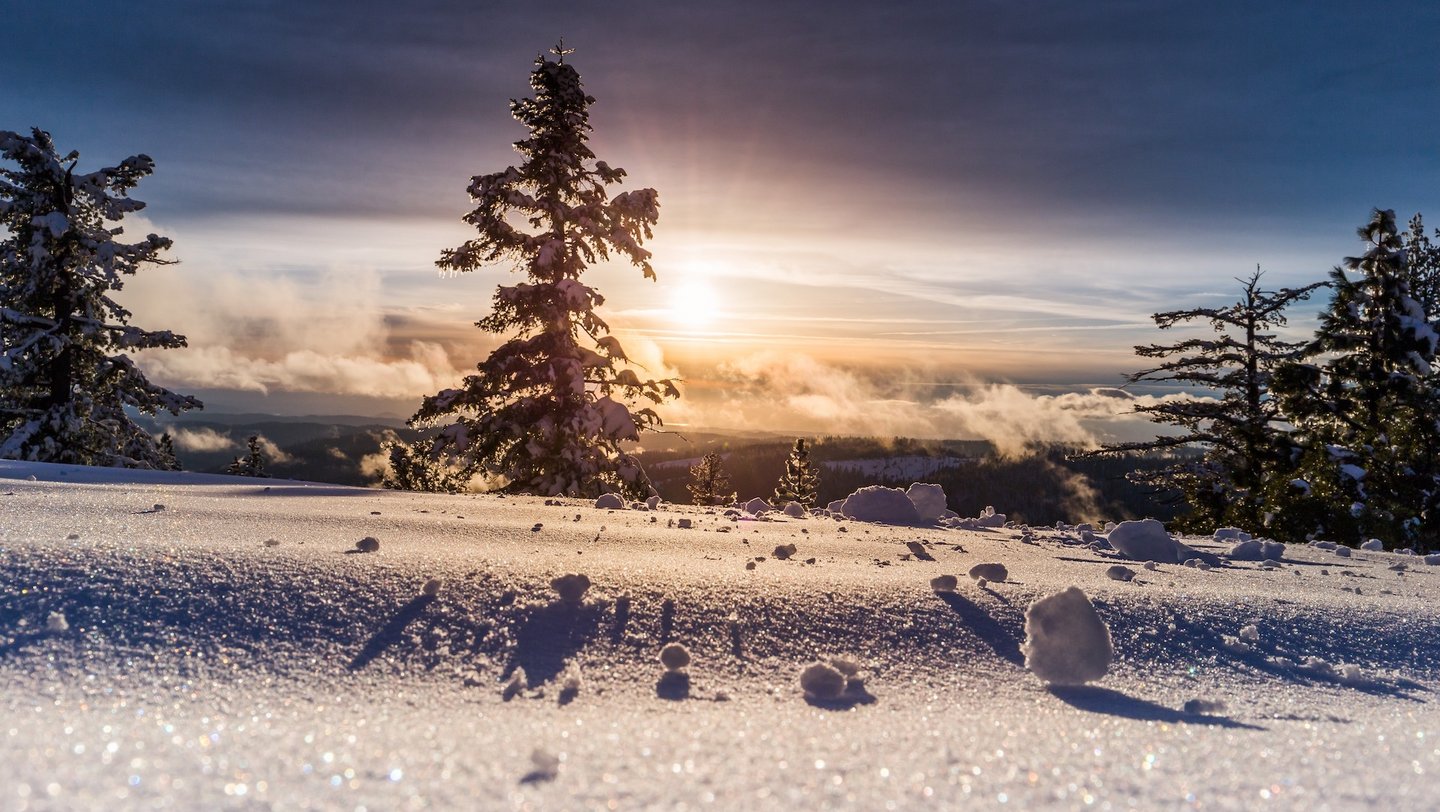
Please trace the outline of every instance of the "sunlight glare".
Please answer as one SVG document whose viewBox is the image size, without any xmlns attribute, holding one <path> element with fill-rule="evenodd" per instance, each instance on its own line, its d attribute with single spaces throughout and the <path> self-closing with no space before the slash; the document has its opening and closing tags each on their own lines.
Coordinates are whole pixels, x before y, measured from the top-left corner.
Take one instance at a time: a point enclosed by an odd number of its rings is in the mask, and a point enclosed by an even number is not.
<svg viewBox="0 0 1440 812">
<path fill-rule="evenodd" d="M 715 289 L 710 285 L 703 282 L 689 281 L 678 285 L 670 295 L 668 310 L 670 319 L 676 323 L 690 329 L 699 329 L 710 326 L 717 317 L 719 304 Z"/>
</svg>

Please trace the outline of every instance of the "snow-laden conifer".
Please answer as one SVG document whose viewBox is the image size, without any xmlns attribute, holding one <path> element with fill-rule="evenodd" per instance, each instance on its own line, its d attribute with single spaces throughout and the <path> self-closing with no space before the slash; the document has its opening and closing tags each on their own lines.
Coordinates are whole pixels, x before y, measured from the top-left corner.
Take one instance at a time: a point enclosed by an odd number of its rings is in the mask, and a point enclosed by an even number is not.
<svg viewBox="0 0 1440 812">
<path fill-rule="evenodd" d="M 227 473 L 232 475 L 265 478 L 270 476 L 265 470 L 266 460 L 260 444 L 260 439 L 258 435 L 251 435 L 247 441 L 247 454 L 235 458 L 227 468 Z"/>
<path fill-rule="evenodd" d="M 596 159 L 588 144 L 590 98 L 559 47 L 554 60 L 539 55 L 529 81 L 534 97 L 511 101 L 511 112 L 530 132 L 514 145 L 524 158 L 522 165 L 474 178 L 468 190 L 477 207 L 464 218 L 479 235 L 443 253 L 437 265 L 445 271 L 471 271 L 491 263 L 506 263 L 525 273 L 529 281 L 497 288 L 491 313 L 476 324 L 485 331 L 516 334 L 482 361 L 461 387 L 426 397 L 411 424 L 434 425 L 449 420 L 431 446 L 432 455 L 450 457 L 468 473 L 486 472 L 506 479 L 505 491 L 588 497 L 617 490 L 632 498 L 645 496 L 651 488 L 639 462 L 621 446 L 662 423 L 653 408 L 631 408 L 640 397 L 656 403 L 679 394 L 672 380 L 643 380 L 633 369 L 616 367 L 629 359 L 596 310 L 605 299 L 579 277 L 594 262 L 620 258 L 640 267 L 646 278 L 656 278 L 643 244 L 658 216 L 657 193 L 650 188 L 608 196 L 607 187 L 623 180 L 625 172 Z"/>
<path fill-rule="evenodd" d="M 59 155 L 49 134 L 36 128 L 28 136 L 4 130 L 0 135 L 0 224 L 6 237 L 0 243 L 0 458 L 89 465 L 171 469 L 179 467 L 173 455 L 158 446 L 155 438 L 134 423 L 126 408 L 152 415 L 163 409 L 173 414 L 202 405 L 194 397 L 179 395 L 149 382 L 128 354 L 137 350 L 185 347 L 185 338 L 168 331 L 146 331 L 129 324 L 130 313 L 111 298 L 127 277 L 147 265 L 167 264 L 160 254 L 171 247 L 170 239 L 152 234 L 134 243 L 122 241 L 121 219 L 145 206 L 127 195 L 155 167 L 145 154 L 87 173 L 77 172 L 78 152 Z"/>
<path fill-rule="evenodd" d="M 690 470 L 691 482 L 687 487 L 694 504 L 701 505 L 717 505 L 735 502 L 737 495 L 731 485 L 728 473 L 724 470 L 722 456 L 717 452 L 710 452 L 703 456 Z"/>
<path fill-rule="evenodd" d="M 1362 256 L 1348 258 L 1331 273 L 1332 300 L 1304 360 L 1284 367 L 1277 376 L 1275 389 L 1303 447 L 1289 514 L 1303 517 L 1312 532 L 1322 532 L 1351 544 L 1373 536 L 1393 543 L 1436 538 L 1440 504 L 1440 430 L 1436 394 L 1431 384 L 1439 338 L 1422 304 L 1411 295 L 1412 274 L 1392 210 L 1375 210 L 1370 221 L 1357 231 L 1368 248 Z"/>
<path fill-rule="evenodd" d="M 819 483 L 819 472 L 809 460 L 809 451 L 803 439 L 797 439 L 785 464 L 785 470 L 774 493 L 774 503 L 779 506 L 792 501 L 807 507 L 813 507 L 816 501 Z"/>
<path fill-rule="evenodd" d="M 1261 270 L 1257 271 L 1242 281 L 1242 297 L 1229 306 L 1160 312 L 1153 317 L 1161 331 L 1194 322 L 1208 322 L 1216 335 L 1187 338 L 1173 343 L 1136 346 L 1135 351 L 1140 357 L 1160 359 L 1155 366 L 1127 376 L 1131 383 L 1150 382 L 1180 384 L 1210 396 L 1165 399 L 1135 408 L 1154 422 L 1173 430 L 1151 440 L 1110 445 L 1095 453 L 1105 455 L 1178 450 L 1176 462 L 1161 469 L 1131 474 L 1132 481 L 1181 495 L 1190 510 L 1180 523 L 1205 532 L 1218 526 L 1262 527 L 1268 510 L 1267 483 L 1289 471 L 1292 455 L 1285 424 L 1270 390 L 1275 370 L 1301 354 L 1304 343 L 1283 340 L 1273 331 L 1286 325 L 1285 310 L 1325 283 L 1270 291 L 1260 288 Z"/>
</svg>

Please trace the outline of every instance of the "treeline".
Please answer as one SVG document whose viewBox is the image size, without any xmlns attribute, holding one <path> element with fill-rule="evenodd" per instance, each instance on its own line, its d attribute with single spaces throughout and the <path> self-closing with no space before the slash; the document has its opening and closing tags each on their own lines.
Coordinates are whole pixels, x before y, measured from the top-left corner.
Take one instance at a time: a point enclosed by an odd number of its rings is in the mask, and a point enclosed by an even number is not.
<svg viewBox="0 0 1440 812">
<path fill-rule="evenodd" d="M 1241 297 L 1231 306 L 1160 312 L 1153 317 L 1160 330 L 1193 323 L 1210 326 L 1212 334 L 1136 347 L 1137 354 L 1156 363 L 1129 379 L 1193 386 L 1198 396 L 1171 398 L 1137 409 L 1170 430 L 1150 441 L 1113 445 L 1097 453 L 1113 457 L 1191 447 L 1202 452 L 1156 470 L 1137 470 L 1131 477 L 1137 484 L 1181 494 L 1186 507 L 1180 518 L 1181 527 L 1201 532 L 1229 524 L 1289 541 L 1323 536 L 1352 546 L 1374 537 L 1391 546 L 1435 546 L 1440 540 L 1440 374 L 1436 365 L 1440 341 L 1433 318 L 1440 309 L 1440 229 L 1431 241 L 1418 214 L 1402 233 L 1391 210 L 1377 210 L 1358 232 L 1366 250 L 1333 269 L 1328 279 L 1296 289 L 1262 290 L 1259 271 L 1242 281 Z M 1277 337 L 1289 306 L 1327 288 L 1331 298 L 1311 339 L 1291 342 Z"/>
</svg>

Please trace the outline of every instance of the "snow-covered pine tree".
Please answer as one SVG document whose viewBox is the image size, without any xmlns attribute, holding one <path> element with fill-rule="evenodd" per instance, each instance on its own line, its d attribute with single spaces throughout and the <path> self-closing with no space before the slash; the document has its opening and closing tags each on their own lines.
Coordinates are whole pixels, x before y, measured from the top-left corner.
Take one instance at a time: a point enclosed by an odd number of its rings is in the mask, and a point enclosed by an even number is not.
<svg viewBox="0 0 1440 812">
<path fill-rule="evenodd" d="M 736 500 L 737 494 L 732 488 L 728 474 L 724 469 L 721 455 L 717 452 L 709 452 L 689 470 L 692 481 L 687 487 L 694 505 L 717 505 L 730 503 Z"/>
<path fill-rule="evenodd" d="M 201 406 L 200 401 L 151 384 L 126 352 L 186 346 L 185 338 L 168 331 L 146 331 L 129 325 L 130 314 L 110 297 L 123 286 L 124 277 L 147 265 L 167 264 L 160 254 L 171 246 L 171 239 L 151 234 L 136 243 L 121 242 L 119 220 L 145 206 L 127 195 L 153 168 L 153 160 L 142 154 L 90 173 L 77 173 L 78 152 L 59 155 L 49 134 L 36 128 L 27 136 L 5 130 L 0 136 L 0 183 L 0 228 L 6 235 L 0 246 L 0 458 L 105 466 L 175 469 L 179 463 L 129 417 L 126 407 L 151 416 L 163 409 L 173 414 Z"/>
<path fill-rule="evenodd" d="M 428 453 L 429 443 L 422 441 L 413 445 L 396 439 L 381 445 L 381 452 L 387 456 L 389 463 L 380 485 L 388 489 L 442 493 L 459 493 L 465 490 L 467 480 L 460 472 L 447 465 L 445 461 L 431 458 Z"/>
<path fill-rule="evenodd" d="M 1337 541 L 1354 544 L 1374 536 L 1392 544 L 1440 538 L 1440 491 L 1440 427 L 1436 393 L 1429 384 L 1440 340 L 1421 304 L 1410 294 L 1410 271 L 1392 210 L 1376 210 L 1358 233 L 1368 246 L 1364 255 L 1348 258 L 1330 274 L 1333 297 L 1304 360 L 1285 366 L 1277 375 L 1274 389 L 1303 449 L 1292 504 L 1284 513 L 1306 522 L 1299 530 L 1330 535 Z"/>
<path fill-rule="evenodd" d="M 1161 331 L 1194 321 L 1209 322 L 1217 336 L 1186 338 L 1174 343 L 1136 346 L 1136 355 L 1162 360 L 1154 367 L 1126 376 L 1131 383 L 1148 382 L 1176 383 L 1213 393 L 1215 397 L 1168 399 L 1135 408 L 1155 423 L 1179 430 L 1151 440 L 1113 444 L 1090 454 L 1107 456 L 1182 449 L 1199 450 L 1199 456 L 1180 456 L 1176 463 L 1154 471 L 1137 471 L 1129 478 L 1138 484 L 1180 494 L 1190 509 L 1178 522 L 1187 529 L 1207 533 L 1219 526 L 1236 525 L 1257 532 L 1266 522 L 1268 483 L 1277 476 L 1285 476 L 1292 461 L 1288 436 L 1269 388 L 1276 368 L 1298 357 L 1305 343 L 1283 341 L 1272 331 L 1286 324 L 1285 310 L 1326 283 L 1269 291 L 1260 288 L 1261 270 L 1242 280 L 1241 298 L 1232 305 L 1155 313 L 1153 319 Z"/>
<path fill-rule="evenodd" d="M 1416 213 L 1410 221 L 1407 232 L 1401 236 L 1405 251 L 1408 282 L 1412 295 L 1420 304 L 1433 323 L 1440 315 L 1440 227 L 1433 231 L 1433 240 L 1426 234 L 1422 214 Z"/>
<path fill-rule="evenodd" d="M 630 368 L 616 368 L 629 359 L 595 309 L 605 301 L 598 291 L 578 280 L 589 264 L 614 257 L 641 267 L 646 278 L 656 278 L 643 243 L 658 217 L 657 193 L 645 188 L 608 197 L 606 187 L 621 181 L 626 172 L 596 159 L 588 144 L 590 98 L 563 48 L 555 48 L 555 61 L 541 54 L 529 79 L 534 97 L 511 101 L 511 112 L 530 132 L 514 146 L 524 158 L 522 165 L 474 178 L 468 190 L 477 207 L 464 217 L 480 234 L 457 248 L 444 251 L 437 265 L 445 271 L 469 272 L 490 263 L 505 262 L 526 273 L 530 281 L 497 288 L 491 313 L 476 324 L 492 333 L 519 333 L 494 351 L 461 386 L 426 398 L 410 423 L 419 427 L 448 421 L 431 444 L 431 456 L 449 458 L 468 475 L 480 471 L 506 478 L 505 491 L 553 495 L 589 496 L 618 491 L 631 498 L 644 497 L 651 489 L 639 462 L 620 446 L 662 423 L 654 409 L 630 407 L 640 397 L 656 403 L 679 394 L 673 379 L 643 380 Z"/>
<path fill-rule="evenodd" d="M 774 504 L 779 508 L 792 500 L 808 508 L 815 505 L 819 484 L 819 472 L 809 460 L 809 452 L 803 439 L 797 439 L 785 464 L 785 470 L 774 493 Z"/>
<path fill-rule="evenodd" d="M 245 456 L 235 458 L 227 468 L 227 473 L 233 475 L 262 478 L 269 478 L 269 474 L 265 472 L 266 461 L 263 453 L 258 435 L 251 435 L 247 441 L 247 452 Z"/>
</svg>

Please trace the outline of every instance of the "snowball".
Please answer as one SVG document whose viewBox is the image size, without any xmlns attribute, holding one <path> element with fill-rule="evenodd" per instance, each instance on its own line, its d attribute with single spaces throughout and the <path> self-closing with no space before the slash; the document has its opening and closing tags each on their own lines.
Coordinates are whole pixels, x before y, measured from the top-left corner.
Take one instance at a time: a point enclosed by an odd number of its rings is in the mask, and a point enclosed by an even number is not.
<svg viewBox="0 0 1440 812">
<path fill-rule="evenodd" d="M 678 529 L 693 529 L 693 521 L 689 518 L 680 518 L 677 523 Z"/>
<path fill-rule="evenodd" d="M 625 502 L 619 494 L 611 493 L 601 494 L 595 501 L 594 507 L 598 509 L 625 509 Z"/>
<path fill-rule="evenodd" d="M 443 583 L 438 579 L 433 578 L 426 581 L 422 587 L 422 595 L 430 597 L 437 596 Z"/>
<path fill-rule="evenodd" d="M 536 748 L 531 755 L 531 760 L 533 768 L 528 778 L 532 780 L 552 780 L 557 777 L 561 761 L 558 757 L 542 749 Z"/>
<path fill-rule="evenodd" d="M 958 579 L 953 575 L 942 575 L 931 579 L 930 584 L 933 591 L 937 592 L 954 592 L 958 585 Z"/>
<path fill-rule="evenodd" d="M 50 612 L 47 617 L 45 627 L 45 631 L 49 633 L 61 633 L 69 630 L 70 627 L 67 619 L 63 613 L 59 612 Z"/>
<path fill-rule="evenodd" d="M 645 503 L 650 510 L 655 510 L 661 501 L 661 497 L 658 495 L 653 495 L 646 500 Z"/>
<path fill-rule="evenodd" d="M 839 698 L 845 691 L 847 679 L 845 674 L 831 664 L 819 662 L 815 662 L 805 668 L 800 675 L 800 682 L 802 689 L 807 697 L 823 700 L 831 700 Z"/>
<path fill-rule="evenodd" d="M 1239 632 L 1239 637 L 1248 642 L 1258 642 L 1260 638 L 1260 634 L 1257 625 L 1251 624 L 1241 628 Z"/>
<path fill-rule="evenodd" d="M 1158 566 L 1155 561 L 1151 560 L 1147 560 L 1143 565 L 1146 570 L 1153 571 L 1158 571 Z"/>
<path fill-rule="evenodd" d="M 805 507 L 796 501 L 788 501 L 783 509 L 785 515 L 792 518 L 804 518 L 807 514 Z"/>
<path fill-rule="evenodd" d="M 678 643 L 670 643 L 662 648 L 659 654 L 659 660 L 667 671 L 678 671 L 687 667 L 691 662 L 691 656 L 686 647 Z"/>
<path fill-rule="evenodd" d="M 989 582 L 1004 582 L 1008 577 L 1008 571 L 1004 564 L 997 563 L 982 563 L 973 566 L 967 573 L 973 579 Z"/>
<path fill-rule="evenodd" d="M 1135 571 L 1122 565 L 1113 565 L 1106 569 L 1106 576 L 1112 580 L 1125 581 L 1132 581 L 1136 574 Z"/>
<path fill-rule="evenodd" d="M 1384 543 L 1379 539 L 1372 538 L 1360 545 L 1360 550 L 1371 551 L 1384 551 Z"/>
<path fill-rule="evenodd" d="M 550 585 L 559 595 L 562 601 L 569 603 L 578 603 L 582 600 L 584 593 L 590 588 L 591 583 L 587 576 L 583 574 L 566 574 L 552 580 Z"/>
<path fill-rule="evenodd" d="M 367 536 L 356 542 L 355 549 L 362 553 L 370 553 L 377 552 L 380 547 L 380 543 L 377 538 Z"/>
<path fill-rule="evenodd" d="M 772 506 L 762 498 L 757 497 L 750 500 L 744 504 L 744 510 L 753 515 L 759 515 L 773 510 Z"/>
<path fill-rule="evenodd" d="M 1153 560 L 1160 563 L 1182 563 L 1182 546 L 1172 539 L 1161 522 L 1153 519 L 1145 519 L 1137 521 L 1126 521 L 1121 523 L 1108 533 L 1108 542 L 1112 547 L 1126 557 L 1138 561 Z"/>
<path fill-rule="evenodd" d="M 1337 546 L 1333 551 L 1336 556 L 1347 558 L 1351 557 L 1352 553 L 1351 549 L 1349 547 L 1341 546 Z"/>
<path fill-rule="evenodd" d="M 1026 610 L 1025 625 L 1026 639 L 1022 647 L 1028 669 L 1043 681 L 1058 685 L 1078 685 L 1098 679 L 1105 675 L 1113 658 L 1113 648 L 1109 631 L 1084 593 L 1077 587 L 1072 587 L 1036 601 Z"/>
<path fill-rule="evenodd" d="M 796 554 L 798 548 L 793 544 L 782 544 L 775 547 L 773 551 L 774 557 L 780 560 L 787 560 Z"/>
<path fill-rule="evenodd" d="M 891 524 L 920 524 L 920 518 L 914 504 L 904 492 L 897 488 L 890 488 L 882 486 L 868 486 L 856 490 L 845 499 L 841 507 L 842 514 L 853 519 Z"/>
<path fill-rule="evenodd" d="M 946 511 L 946 496 L 942 486 L 928 483 L 912 483 L 906 492 L 906 496 L 910 499 L 920 519 L 927 522 L 938 520 Z"/>
</svg>

